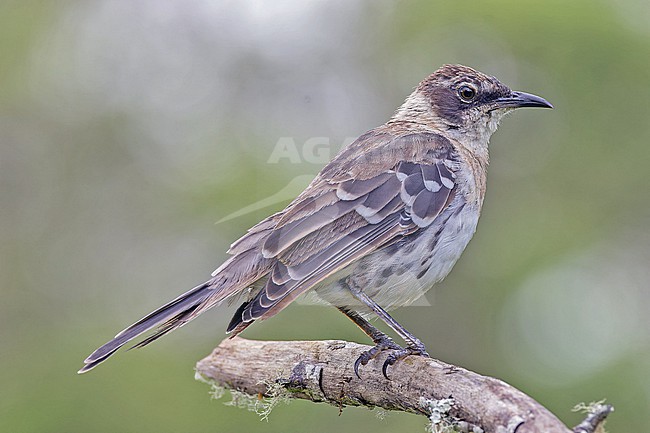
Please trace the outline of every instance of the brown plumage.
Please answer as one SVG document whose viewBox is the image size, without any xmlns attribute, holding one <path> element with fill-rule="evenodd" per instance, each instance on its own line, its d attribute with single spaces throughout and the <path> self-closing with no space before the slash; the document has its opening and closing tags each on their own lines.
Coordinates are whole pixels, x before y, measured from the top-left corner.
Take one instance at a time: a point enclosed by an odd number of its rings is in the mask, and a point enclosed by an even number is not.
<svg viewBox="0 0 650 433">
<path fill-rule="evenodd" d="M 489 138 L 506 112 L 521 106 L 551 107 L 549 103 L 536 96 L 512 91 L 496 79 L 464 66 L 446 65 L 424 80 L 387 123 L 366 133 L 342 150 L 286 209 L 262 221 L 230 247 L 232 257 L 213 273 L 213 278 L 182 295 L 130 326 L 89 356 L 80 372 L 92 369 L 133 338 L 153 329 L 154 333 L 135 346 L 143 346 L 188 322 L 206 310 L 251 290 L 249 299 L 240 305 L 227 330 L 232 335 L 238 334 L 255 321 L 270 318 L 307 291 L 336 306 L 373 338 L 377 346 L 360 357 L 355 367 L 366 363 L 383 350 L 394 350 L 383 368 L 410 354 L 425 355 L 424 345 L 389 316 L 386 310 L 411 303 L 448 273 L 474 232 L 484 197 Z M 403 350 L 362 318 L 371 313 L 378 315 L 407 342 Z"/>
</svg>

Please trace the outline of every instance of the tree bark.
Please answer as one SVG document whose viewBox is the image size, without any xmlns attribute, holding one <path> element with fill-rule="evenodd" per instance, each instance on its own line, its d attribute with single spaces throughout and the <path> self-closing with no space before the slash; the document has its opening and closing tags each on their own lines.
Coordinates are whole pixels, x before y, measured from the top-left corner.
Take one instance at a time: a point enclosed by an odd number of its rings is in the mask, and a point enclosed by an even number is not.
<svg viewBox="0 0 650 433">
<path fill-rule="evenodd" d="M 261 395 L 269 396 L 271 384 L 292 397 L 333 404 L 339 407 L 348 406 L 380 407 L 389 410 L 399 410 L 424 415 L 439 427 L 454 426 L 462 431 L 494 433 L 568 433 L 573 432 L 548 410 L 522 392 L 499 380 L 485 376 L 430 358 L 411 356 L 388 368 L 389 381 L 384 377 L 381 370 L 386 353 L 359 369 L 361 379 L 355 375 L 353 365 L 358 356 L 371 347 L 344 341 L 255 341 L 238 338 L 224 340 L 209 356 L 197 363 L 196 370 L 201 377 L 219 386 L 256 396 Z M 589 433 L 583 421 L 580 432 Z M 592 426 L 594 431 L 603 423 Z"/>
</svg>

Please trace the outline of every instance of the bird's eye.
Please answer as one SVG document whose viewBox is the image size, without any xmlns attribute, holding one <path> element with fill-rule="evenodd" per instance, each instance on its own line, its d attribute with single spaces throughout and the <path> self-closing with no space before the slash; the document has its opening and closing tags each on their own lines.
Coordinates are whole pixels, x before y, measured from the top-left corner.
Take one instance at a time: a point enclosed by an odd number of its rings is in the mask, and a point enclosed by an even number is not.
<svg viewBox="0 0 650 433">
<path fill-rule="evenodd" d="M 475 98 L 476 94 L 477 93 L 475 89 L 469 86 L 466 85 L 459 87 L 458 94 L 462 101 L 466 102 L 470 102 Z"/>
</svg>

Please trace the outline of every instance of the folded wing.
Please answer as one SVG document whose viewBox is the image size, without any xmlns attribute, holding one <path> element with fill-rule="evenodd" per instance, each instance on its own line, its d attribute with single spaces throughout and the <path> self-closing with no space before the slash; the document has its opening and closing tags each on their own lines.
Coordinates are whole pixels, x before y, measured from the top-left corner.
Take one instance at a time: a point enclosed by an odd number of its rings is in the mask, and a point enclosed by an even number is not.
<svg viewBox="0 0 650 433">
<path fill-rule="evenodd" d="M 305 291 L 363 257 L 401 238 L 429 226 L 449 203 L 455 192 L 456 177 L 452 169 L 455 165 L 451 154 L 444 158 L 428 155 L 416 161 L 401 161 L 392 167 L 368 177 L 344 180 L 339 182 L 323 179 L 315 186 L 318 193 L 304 198 L 288 209 L 262 245 L 263 257 L 275 260 L 267 282 L 255 298 L 241 306 L 229 327 L 228 332 L 238 333 L 255 320 L 269 317 L 277 313 Z"/>
</svg>

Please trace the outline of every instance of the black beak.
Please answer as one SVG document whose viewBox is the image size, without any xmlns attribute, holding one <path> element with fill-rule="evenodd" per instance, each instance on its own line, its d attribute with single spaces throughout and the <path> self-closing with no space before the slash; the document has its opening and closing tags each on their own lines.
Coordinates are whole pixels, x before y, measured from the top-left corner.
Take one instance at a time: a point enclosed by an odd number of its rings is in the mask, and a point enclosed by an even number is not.
<svg viewBox="0 0 650 433">
<path fill-rule="evenodd" d="M 498 108 L 511 108 L 530 107 L 553 108 L 552 104 L 540 97 L 532 94 L 517 91 L 513 91 L 509 96 L 500 98 L 495 101 Z"/>
</svg>

